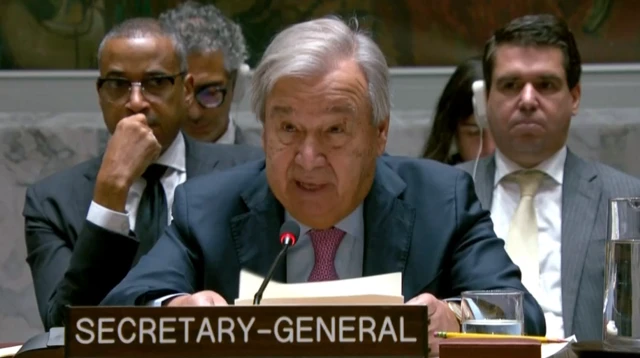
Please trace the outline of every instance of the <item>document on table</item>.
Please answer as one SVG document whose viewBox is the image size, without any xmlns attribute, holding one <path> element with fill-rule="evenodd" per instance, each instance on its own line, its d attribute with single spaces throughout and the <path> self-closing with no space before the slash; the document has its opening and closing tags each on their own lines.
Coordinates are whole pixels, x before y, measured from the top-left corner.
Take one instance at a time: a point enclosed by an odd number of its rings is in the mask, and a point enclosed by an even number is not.
<svg viewBox="0 0 640 358">
<path fill-rule="evenodd" d="M 404 299 L 402 295 L 402 273 L 393 273 L 359 278 L 330 281 L 289 284 L 271 281 L 262 296 L 261 305 L 387 305 L 404 304 Z M 234 305 L 241 306 L 252 305 L 254 296 L 263 282 L 263 277 L 242 269 L 240 276 L 240 283 L 239 296 Z"/>
<path fill-rule="evenodd" d="M 8 357 L 12 357 L 20 350 L 21 346 L 22 345 L 16 345 L 18 346 L 13 346 L 2 348 L 0 348 L 0 358 Z"/>
<path fill-rule="evenodd" d="M 566 338 L 567 342 L 559 343 L 546 343 L 541 345 L 541 358 L 548 358 L 552 357 L 555 358 L 572 357 L 570 350 L 567 346 L 573 342 L 577 342 L 575 335 L 570 337 Z"/>
</svg>

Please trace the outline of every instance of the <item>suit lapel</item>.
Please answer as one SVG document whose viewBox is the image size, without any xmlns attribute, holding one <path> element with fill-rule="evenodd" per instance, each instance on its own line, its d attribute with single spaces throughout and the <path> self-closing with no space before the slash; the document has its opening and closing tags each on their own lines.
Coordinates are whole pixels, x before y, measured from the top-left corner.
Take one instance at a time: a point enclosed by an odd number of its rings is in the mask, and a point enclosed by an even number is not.
<svg viewBox="0 0 640 358">
<path fill-rule="evenodd" d="M 216 167 L 220 160 L 220 158 L 211 155 L 211 152 L 203 150 L 205 146 L 200 144 L 195 140 L 184 134 L 185 146 L 186 164 L 187 178 L 193 177 L 210 172 Z"/>
<path fill-rule="evenodd" d="M 240 267 L 260 275 L 265 276 L 281 248 L 278 238 L 280 226 L 284 219 L 284 209 L 274 196 L 268 186 L 264 170 L 262 170 L 249 188 L 242 193 L 241 197 L 249 211 L 234 216 L 231 220 L 231 234 L 237 251 Z M 286 282 L 286 265 L 284 259 L 274 273 L 273 280 L 281 282 Z"/>
<path fill-rule="evenodd" d="M 234 144 L 245 144 L 246 140 L 244 135 L 242 131 L 238 125 L 236 124 L 234 136 L 235 137 Z"/>
<path fill-rule="evenodd" d="M 479 160 L 475 177 L 475 187 L 478 198 L 485 210 L 490 210 L 492 204 L 495 173 L 495 157 L 493 156 Z"/>
<path fill-rule="evenodd" d="M 600 182 L 596 180 L 598 174 L 590 165 L 568 151 L 564 171 L 562 199 L 561 258 L 561 275 L 563 318 L 565 333 L 575 331 L 573 326 L 576 302 L 578 294 L 580 278 L 582 273 L 588 246 L 596 219 L 596 213 L 601 197 Z"/>
<path fill-rule="evenodd" d="M 379 159 L 372 188 L 365 200 L 364 205 L 365 241 L 363 271 L 364 276 L 404 271 L 409 252 L 416 215 L 415 209 L 399 199 L 406 186 L 403 180 L 393 171 L 387 165 L 384 161 Z M 403 292 L 409 287 L 413 287 L 403 278 Z"/>
</svg>

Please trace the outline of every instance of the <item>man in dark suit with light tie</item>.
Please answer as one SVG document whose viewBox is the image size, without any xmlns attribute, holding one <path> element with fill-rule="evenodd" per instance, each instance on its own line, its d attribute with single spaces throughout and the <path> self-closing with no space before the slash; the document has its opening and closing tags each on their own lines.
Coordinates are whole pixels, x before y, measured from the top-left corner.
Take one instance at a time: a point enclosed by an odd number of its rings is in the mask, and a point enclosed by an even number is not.
<svg viewBox="0 0 640 358">
<path fill-rule="evenodd" d="M 103 301 L 104 305 L 225 305 L 238 297 L 240 269 L 247 269 L 264 276 L 280 249 L 278 235 L 280 226 L 287 218 L 300 224 L 302 237 L 273 276 L 275 280 L 289 283 L 351 278 L 395 272 L 403 272 L 403 295 L 413 304 L 428 304 L 431 331 L 459 331 L 459 321 L 444 299 L 459 296 L 463 290 L 508 289 L 525 290 L 520 281 L 519 271 L 508 258 L 502 242 L 494 234 L 488 212 L 481 209 L 469 175 L 458 169 L 431 161 L 382 155 L 386 145 L 390 114 L 389 74 L 384 55 L 371 39 L 336 19 L 321 19 L 295 25 L 281 32 L 268 47 L 254 75 L 252 107 L 264 125 L 263 143 L 267 159 L 236 167 L 226 172 L 203 176 L 181 186 L 176 191 L 173 223 L 157 244 Z M 544 334 L 545 329 L 541 310 L 533 298 L 525 292 L 525 331 L 529 334 Z M 433 352 L 437 352 L 437 340 L 431 340 Z"/>
<path fill-rule="evenodd" d="M 105 36 L 99 50 L 99 78 L 97 88 L 105 123 L 112 134 L 105 152 L 100 156 L 44 179 L 28 188 L 24 210 L 26 243 L 40 314 L 46 329 L 63 325 L 65 305 L 97 305 L 112 288 L 123 278 L 140 256 L 148 251 L 170 221 L 174 188 L 187 179 L 212 171 L 222 170 L 244 161 L 263 157 L 261 149 L 243 146 L 203 144 L 179 133 L 188 103 L 193 100 L 193 79 L 188 73 L 185 51 L 179 39 L 161 27 L 155 20 L 132 19 L 116 27 Z"/>
<path fill-rule="evenodd" d="M 550 15 L 528 15 L 514 20 L 497 31 L 486 45 L 483 59 L 487 96 L 487 119 L 497 147 L 495 154 L 479 161 L 475 170 L 476 192 L 485 209 L 490 209 L 496 233 L 505 239 L 507 251 L 523 273 L 523 283 L 539 302 L 545 314 L 547 335 L 557 338 L 574 335 L 580 340 L 601 340 L 603 325 L 605 242 L 607 235 L 608 200 L 615 197 L 637 197 L 640 193 L 640 181 L 605 165 L 579 158 L 567 148 L 566 143 L 572 116 L 577 113 L 580 101 L 581 59 L 575 40 L 566 23 Z M 463 169 L 473 174 L 475 162 L 461 164 Z"/>
</svg>

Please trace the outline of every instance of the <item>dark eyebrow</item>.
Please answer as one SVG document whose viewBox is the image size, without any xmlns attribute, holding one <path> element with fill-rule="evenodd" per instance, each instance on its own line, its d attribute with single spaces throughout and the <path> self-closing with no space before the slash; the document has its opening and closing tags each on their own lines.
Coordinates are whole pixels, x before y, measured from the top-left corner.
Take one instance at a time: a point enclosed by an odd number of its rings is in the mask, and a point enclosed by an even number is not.
<svg viewBox="0 0 640 358">
<path fill-rule="evenodd" d="M 224 82 L 222 81 L 215 81 L 211 82 L 208 82 L 194 86 L 199 89 L 201 89 L 207 87 L 211 87 L 213 86 L 218 87 L 222 87 L 224 86 Z"/>
<path fill-rule="evenodd" d="M 164 71 L 156 70 L 151 70 L 153 71 L 148 71 L 144 73 L 144 77 L 146 78 L 155 77 L 161 77 L 170 76 L 172 75 Z M 124 71 L 110 71 L 105 74 L 104 78 L 119 78 L 126 79 L 127 77 Z"/>
<path fill-rule="evenodd" d="M 562 78 L 555 74 L 544 74 L 538 77 L 540 78 L 540 79 L 548 81 L 562 81 Z"/>
<path fill-rule="evenodd" d="M 124 72 L 120 71 L 110 71 L 105 74 L 104 78 L 115 77 L 120 78 L 124 78 L 125 76 Z"/>
<path fill-rule="evenodd" d="M 541 74 L 537 74 L 533 76 L 537 79 L 541 80 L 554 81 L 562 81 L 561 77 L 554 73 L 543 73 Z M 503 82 L 514 81 L 520 79 L 522 76 L 518 74 L 509 73 L 504 75 L 503 75 L 496 78 L 496 82 Z"/>
<path fill-rule="evenodd" d="M 143 75 L 146 77 L 159 77 L 170 76 L 172 75 L 168 73 L 163 71 L 148 71 Z"/>
<path fill-rule="evenodd" d="M 496 82 L 504 82 L 513 81 L 519 78 L 519 76 L 511 74 L 506 74 L 508 75 L 503 75 L 496 78 Z"/>
</svg>

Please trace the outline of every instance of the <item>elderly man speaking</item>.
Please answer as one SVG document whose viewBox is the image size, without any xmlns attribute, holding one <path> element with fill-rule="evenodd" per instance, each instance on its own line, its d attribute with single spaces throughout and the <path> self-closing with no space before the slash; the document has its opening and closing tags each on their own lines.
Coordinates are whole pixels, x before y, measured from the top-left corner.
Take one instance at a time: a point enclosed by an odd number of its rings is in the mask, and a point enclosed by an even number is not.
<svg viewBox="0 0 640 358">
<path fill-rule="evenodd" d="M 503 242 L 494 233 L 489 212 L 483 210 L 475 194 L 471 176 L 459 169 L 427 160 L 384 155 L 390 120 L 389 72 L 383 53 L 370 38 L 339 20 L 325 18 L 297 24 L 282 31 L 267 48 L 253 78 L 252 108 L 264 125 L 263 142 L 266 158 L 219 173 L 196 178 L 176 190 L 172 225 L 151 251 L 102 302 L 107 305 L 134 305 L 161 304 L 170 306 L 225 305 L 237 298 L 239 290 L 239 274 L 242 268 L 265 275 L 281 247 L 277 239 L 280 226 L 286 220 L 296 221 L 301 229 L 301 240 L 287 253 L 286 262 L 275 272 L 274 279 L 287 283 L 352 278 L 402 271 L 403 275 L 403 294 L 410 304 L 428 304 L 430 322 L 429 331 L 458 331 L 460 327 L 456 316 L 444 299 L 459 296 L 464 290 L 515 289 L 525 292 L 525 334 L 545 334 L 544 317 L 537 303 L 521 284 L 519 270 L 508 257 Z"/>
</svg>

